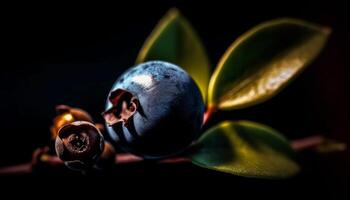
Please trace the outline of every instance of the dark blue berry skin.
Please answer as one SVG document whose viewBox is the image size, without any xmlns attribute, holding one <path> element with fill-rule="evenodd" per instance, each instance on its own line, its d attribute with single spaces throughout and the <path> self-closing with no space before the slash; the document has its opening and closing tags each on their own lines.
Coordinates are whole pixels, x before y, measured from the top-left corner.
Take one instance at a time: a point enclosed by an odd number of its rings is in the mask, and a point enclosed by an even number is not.
<svg viewBox="0 0 350 200">
<path fill-rule="evenodd" d="M 150 61 L 136 66 L 128 70 L 118 78 L 111 90 L 110 94 L 114 91 L 121 89 L 130 92 L 134 97 L 138 99 L 138 107 L 128 123 L 120 122 L 110 126 L 107 125 L 107 131 L 112 139 L 125 150 L 148 159 L 153 159 L 162 158 L 177 154 L 182 152 L 199 136 L 199 132 L 203 122 L 204 106 L 203 100 L 199 89 L 191 77 L 181 68 L 173 64 L 161 61 Z M 105 110 L 111 109 L 113 105 L 109 99 Z"/>
</svg>

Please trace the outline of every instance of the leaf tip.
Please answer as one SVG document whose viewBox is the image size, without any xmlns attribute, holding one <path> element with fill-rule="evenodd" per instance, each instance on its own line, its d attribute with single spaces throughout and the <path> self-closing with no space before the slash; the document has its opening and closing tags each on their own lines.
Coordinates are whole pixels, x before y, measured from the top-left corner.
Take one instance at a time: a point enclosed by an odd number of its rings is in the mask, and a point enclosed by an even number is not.
<svg viewBox="0 0 350 200">
<path fill-rule="evenodd" d="M 181 14 L 179 10 L 175 7 L 171 8 L 170 8 L 167 13 L 166 16 L 168 16 L 170 18 L 176 18 L 180 16 Z"/>
<path fill-rule="evenodd" d="M 180 17 L 181 13 L 180 12 L 177 8 L 173 7 L 174 8 L 170 8 L 167 12 L 161 19 L 158 23 L 157 25 L 148 37 L 144 43 L 136 59 L 135 63 L 138 64 L 143 62 L 146 61 L 146 58 L 149 50 L 153 44 L 162 32 L 169 24 L 175 20 Z"/>
<path fill-rule="evenodd" d="M 322 30 L 328 37 L 332 32 L 332 28 L 328 26 L 324 26 L 323 25 Z"/>
</svg>

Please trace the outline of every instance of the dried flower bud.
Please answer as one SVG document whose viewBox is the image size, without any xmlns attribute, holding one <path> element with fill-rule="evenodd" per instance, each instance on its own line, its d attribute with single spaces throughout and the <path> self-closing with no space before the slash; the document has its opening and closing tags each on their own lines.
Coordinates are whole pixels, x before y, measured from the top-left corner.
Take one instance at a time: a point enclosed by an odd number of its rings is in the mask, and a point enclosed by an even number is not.
<svg viewBox="0 0 350 200">
<path fill-rule="evenodd" d="M 85 121 L 93 123 L 93 121 L 90 115 L 85 111 L 81 109 L 77 108 L 73 108 L 66 105 L 57 105 L 56 108 L 57 116 L 53 119 L 53 124 L 50 129 L 51 133 L 51 139 L 55 141 L 58 132 L 60 128 L 66 125 L 75 121 Z"/>
</svg>

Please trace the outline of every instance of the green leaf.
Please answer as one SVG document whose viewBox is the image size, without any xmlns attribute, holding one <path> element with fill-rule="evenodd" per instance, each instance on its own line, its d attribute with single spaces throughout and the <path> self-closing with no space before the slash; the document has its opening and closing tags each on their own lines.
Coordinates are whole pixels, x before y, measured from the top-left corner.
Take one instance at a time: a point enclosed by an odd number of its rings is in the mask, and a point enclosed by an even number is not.
<svg viewBox="0 0 350 200">
<path fill-rule="evenodd" d="M 198 141 L 194 147 L 194 151 L 191 157 L 193 163 L 202 167 L 246 177 L 269 178 L 271 179 L 284 178 L 294 175 L 299 171 L 299 166 L 294 160 L 294 152 L 287 140 L 276 131 L 266 126 L 248 121 L 236 121 L 234 122 L 226 121 L 207 131 Z"/>
<path fill-rule="evenodd" d="M 227 110 L 243 108 L 265 101 L 275 95 L 295 77 L 318 55 L 325 44 L 331 31 L 330 28 L 323 27 L 303 21 L 294 19 L 283 18 L 266 22 L 259 25 L 250 30 L 237 39 L 228 49 L 221 59 L 210 81 L 208 95 L 209 103 L 209 107 L 217 107 L 220 109 Z"/>
<path fill-rule="evenodd" d="M 204 48 L 198 36 L 189 22 L 181 15 L 177 9 L 171 9 L 161 20 L 145 42 L 139 53 L 136 63 L 140 63 L 151 60 L 161 60 L 170 62 L 179 65 L 191 75 L 201 90 L 203 98 L 206 99 L 206 94 L 210 76 L 210 66 L 208 58 Z"/>
</svg>

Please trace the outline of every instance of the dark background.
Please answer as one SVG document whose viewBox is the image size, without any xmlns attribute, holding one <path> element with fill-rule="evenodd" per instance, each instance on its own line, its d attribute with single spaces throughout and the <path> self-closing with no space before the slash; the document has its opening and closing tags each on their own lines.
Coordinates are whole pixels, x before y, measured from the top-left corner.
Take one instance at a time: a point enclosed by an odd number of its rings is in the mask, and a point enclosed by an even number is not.
<svg viewBox="0 0 350 200">
<path fill-rule="evenodd" d="M 350 143 L 349 126 L 350 119 L 349 98 L 349 39 L 350 33 L 346 6 L 333 1 L 323 2 L 296 1 L 276 2 L 222 2 L 218 1 L 195 3 L 176 1 L 139 3 L 128 1 L 129 5 L 118 3 L 114 5 L 52 5 L 36 4 L 4 7 L 5 11 L 1 20 L 1 53 L 0 86 L 1 97 L 0 104 L 1 115 L 0 166 L 17 164 L 29 161 L 33 150 L 38 147 L 46 145 L 49 139 L 49 127 L 55 114 L 54 105 L 64 104 L 85 109 L 91 113 L 97 122 L 103 122 L 100 114 L 104 109 L 104 105 L 109 89 L 120 73 L 134 64 L 135 59 L 144 41 L 158 21 L 173 5 L 183 13 L 197 30 L 207 49 L 213 68 L 227 48 L 238 36 L 260 22 L 279 17 L 294 17 L 332 27 L 333 31 L 329 42 L 319 58 L 299 77 L 281 93 L 266 103 L 247 109 L 218 115 L 213 121 L 218 121 L 225 117 L 231 119 L 247 119 L 267 124 L 275 128 L 292 140 L 316 134 L 321 134 L 331 138 Z M 334 198 L 346 193 L 343 187 L 350 176 L 349 151 L 340 153 L 320 156 L 311 152 L 306 152 L 300 155 L 300 161 L 304 171 L 293 179 L 281 181 L 268 181 L 240 178 L 200 169 L 191 165 L 169 166 L 135 166 L 125 169 L 124 177 L 130 175 L 148 178 L 156 176 L 183 177 L 192 179 L 211 178 L 217 180 L 225 180 L 244 191 L 248 188 L 254 190 L 262 187 L 264 191 L 274 187 L 297 196 L 304 195 Z"/>
</svg>

